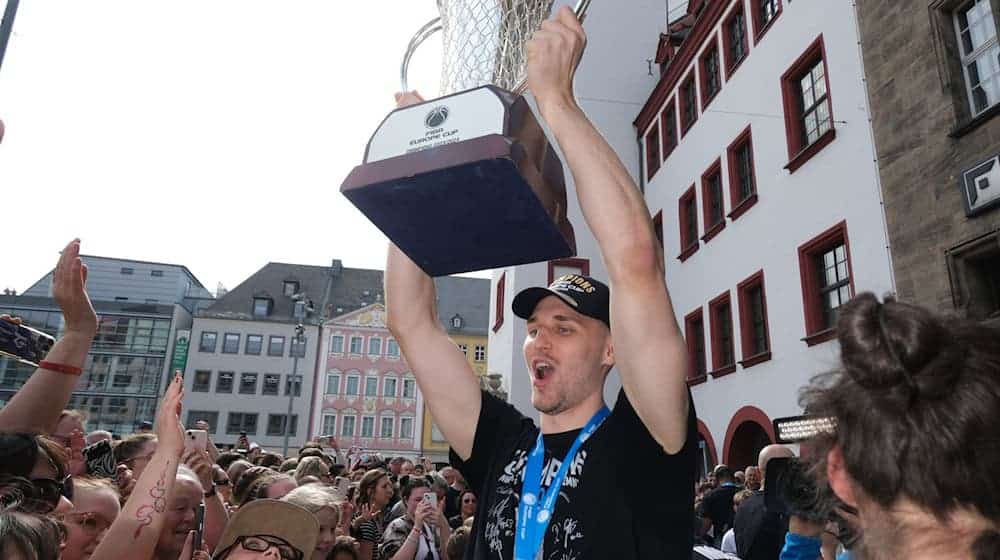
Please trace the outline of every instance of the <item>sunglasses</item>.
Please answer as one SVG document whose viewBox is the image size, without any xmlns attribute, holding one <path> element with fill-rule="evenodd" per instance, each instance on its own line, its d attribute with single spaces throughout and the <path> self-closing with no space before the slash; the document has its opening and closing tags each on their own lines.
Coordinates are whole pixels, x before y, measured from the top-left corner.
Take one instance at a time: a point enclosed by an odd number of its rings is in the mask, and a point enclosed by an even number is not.
<svg viewBox="0 0 1000 560">
<path fill-rule="evenodd" d="M 54 509 L 63 496 L 71 501 L 73 497 L 73 483 L 70 476 L 66 476 L 62 481 L 46 478 L 31 479 L 32 484 L 38 492 L 40 500 L 53 504 Z"/>
<path fill-rule="evenodd" d="M 302 552 L 290 545 L 284 540 L 280 538 L 267 535 L 242 536 L 237 542 L 245 550 L 256 552 L 265 552 L 272 548 L 277 550 L 282 560 L 302 560 Z"/>
<path fill-rule="evenodd" d="M 68 521 L 80 527 L 83 531 L 89 535 L 96 535 L 106 530 L 110 527 L 110 523 L 101 516 L 94 512 L 76 512 L 74 513 L 69 513 L 58 516 L 59 520 L 64 522 Z"/>
</svg>

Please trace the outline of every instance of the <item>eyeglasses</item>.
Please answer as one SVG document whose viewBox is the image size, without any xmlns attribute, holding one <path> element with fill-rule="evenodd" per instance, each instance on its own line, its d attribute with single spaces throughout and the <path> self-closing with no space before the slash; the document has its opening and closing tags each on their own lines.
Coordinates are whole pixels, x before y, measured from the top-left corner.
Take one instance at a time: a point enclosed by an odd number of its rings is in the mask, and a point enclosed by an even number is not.
<svg viewBox="0 0 1000 560">
<path fill-rule="evenodd" d="M 110 523 L 96 512 L 73 512 L 57 516 L 62 521 L 68 521 L 82 528 L 83 531 L 89 535 L 96 535 L 106 530 L 110 527 Z"/>
<path fill-rule="evenodd" d="M 31 483 L 38 491 L 40 499 L 46 502 L 53 504 L 53 509 L 58 503 L 61 496 L 65 496 L 68 500 L 72 500 L 73 494 L 73 484 L 70 476 L 66 476 L 62 481 L 46 478 L 31 479 Z"/>
<path fill-rule="evenodd" d="M 227 477 L 227 479 L 215 480 L 214 482 L 216 486 L 228 486 L 230 485 L 230 481 Z"/>
<path fill-rule="evenodd" d="M 284 540 L 280 538 L 267 535 L 243 536 L 237 541 L 244 550 L 258 552 L 265 552 L 272 548 L 276 548 L 282 560 L 302 560 L 302 552 L 293 547 Z"/>
</svg>

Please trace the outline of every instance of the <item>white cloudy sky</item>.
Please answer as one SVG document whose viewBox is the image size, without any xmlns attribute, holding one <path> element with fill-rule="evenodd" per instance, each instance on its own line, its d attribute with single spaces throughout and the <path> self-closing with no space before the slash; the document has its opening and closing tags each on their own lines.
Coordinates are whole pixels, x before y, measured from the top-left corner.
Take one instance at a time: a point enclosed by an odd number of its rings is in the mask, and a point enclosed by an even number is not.
<svg viewBox="0 0 1000 560">
<path fill-rule="evenodd" d="M 7 228 L 0 268 L 0 286 L 23 290 L 52 267 L 64 242 L 79 235 L 85 253 L 187 265 L 210 290 L 219 282 L 230 288 L 268 261 L 323 264 L 340 257 L 346 266 L 382 268 L 385 242 L 380 233 L 337 193 L 342 179 L 361 158 L 369 136 L 393 104 L 402 52 L 414 31 L 435 15 L 435 0 L 303 0 L 278 2 L 257 0 L 175 0 L 154 2 L 135 0 L 22 0 L 0 76 L 0 116 L 8 128 L 0 149 L 0 199 Z M 413 84 L 436 90 L 440 49 L 433 44 L 415 58 Z"/>
</svg>

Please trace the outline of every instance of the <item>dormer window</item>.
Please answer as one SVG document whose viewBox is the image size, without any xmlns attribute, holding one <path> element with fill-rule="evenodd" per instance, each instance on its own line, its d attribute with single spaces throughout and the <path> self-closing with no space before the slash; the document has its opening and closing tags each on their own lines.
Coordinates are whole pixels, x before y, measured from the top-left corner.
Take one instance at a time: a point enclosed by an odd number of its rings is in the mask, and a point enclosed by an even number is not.
<svg viewBox="0 0 1000 560">
<path fill-rule="evenodd" d="M 451 324 L 452 328 L 457 329 L 461 329 L 463 325 L 463 318 L 459 315 L 455 315 L 451 320 Z"/>
<path fill-rule="evenodd" d="M 262 297 L 258 297 L 253 299 L 253 317 L 267 317 L 270 313 L 272 305 L 272 301 L 270 298 Z"/>
<path fill-rule="evenodd" d="M 283 294 L 290 297 L 294 295 L 299 292 L 299 281 L 287 280 L 283 284 Z"/>
</svg>

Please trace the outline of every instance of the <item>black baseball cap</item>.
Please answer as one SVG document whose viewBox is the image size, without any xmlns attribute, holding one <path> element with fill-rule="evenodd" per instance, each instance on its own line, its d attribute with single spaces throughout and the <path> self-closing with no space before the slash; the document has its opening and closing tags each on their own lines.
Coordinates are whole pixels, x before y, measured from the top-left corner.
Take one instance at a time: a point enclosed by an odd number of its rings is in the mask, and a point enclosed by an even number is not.
<svg viewBox="0 0 1000 560">
<path fill-rule="evenodd" d="M 547 287 L 533 287 L 525 289 L 516 295 L 512 304 L 512 309 L 515 315 L 526 320 L 530 318 L 539 302 L 546 297 L 555 296 L 559 298 L 580 314 L 596 319 L 604 323 L 610 328 L 610 291 L 607 285 L 591 277 L 577 274 L 568 274 L 558 278 Z"/>
</svg>

